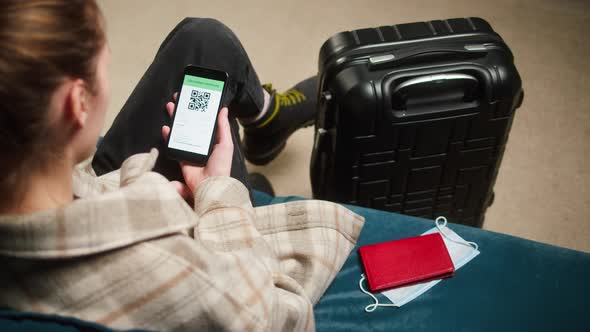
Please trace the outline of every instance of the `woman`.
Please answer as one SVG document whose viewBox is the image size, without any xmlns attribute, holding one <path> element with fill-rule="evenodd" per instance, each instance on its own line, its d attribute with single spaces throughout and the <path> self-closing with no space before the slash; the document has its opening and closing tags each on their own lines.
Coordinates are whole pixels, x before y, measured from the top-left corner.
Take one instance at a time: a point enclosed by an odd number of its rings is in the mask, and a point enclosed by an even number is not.
<svg viewBox="0 0 590 332">
<path fill-rule="evenodd" d="M 306 80 L 299 90 L 283 94 L 261 87 L 244 50 L 230 30 L 215 20 L 184 19 L 164 41 L 154 61 L 119 114 L 94 157 L 93 165 L 100 178 L 90 169 L 75 166 L 92 155 L 103 122 L 109 95 L 107 72 L 109 56 L 102 15 L 93 0 L 7 0 L 0 2 L 0 171 L 3 175 L 0 185 L 0 307 L 78 317 L 117 328 L 148 328 L 154 330 L 314 330 L 313 306 L 338 272 L 356 241 L 363 223 L 362 218 L 340 206 L 326 202 L 304 201 L 253 209 L 246 186 L 229 175 L 243 178 L 245 169 L 225 107 L 219 115 L 217 143 L 205 168 L 177 163 L 158 156 L 156 147 L 161 150 L 174 103 L 165 104 L 176 86 L 183 67 L 189 63 L 228 71 L 232 82 L 225 103 L 246 126 L 246 148 L 253 159 L 267 161 L 277 154 L 290 132 L 307 122 L 305 86 L 313 84 Z"/>
</svg>

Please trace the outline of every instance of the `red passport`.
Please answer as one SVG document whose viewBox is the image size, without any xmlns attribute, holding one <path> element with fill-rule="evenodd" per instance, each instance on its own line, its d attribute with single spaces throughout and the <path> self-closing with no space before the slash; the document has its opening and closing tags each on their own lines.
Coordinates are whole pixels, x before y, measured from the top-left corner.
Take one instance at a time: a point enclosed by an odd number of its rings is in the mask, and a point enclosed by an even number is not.
<svg viewBox="0 0 590 332">
<path fill-rule="evenodd" d="M 370 291 L 376 291 L 449 277 L 454 276 L 454 266 L 440 233 L 431 234 L 360 247 L 359 251 L 364 267 Z"/>
</svg>

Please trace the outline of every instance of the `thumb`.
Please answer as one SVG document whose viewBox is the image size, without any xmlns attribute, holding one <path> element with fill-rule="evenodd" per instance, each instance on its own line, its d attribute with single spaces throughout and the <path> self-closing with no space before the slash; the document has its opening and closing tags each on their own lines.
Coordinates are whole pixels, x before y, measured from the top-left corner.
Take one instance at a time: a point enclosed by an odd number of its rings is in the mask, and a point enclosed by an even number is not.
<svg viewBox="0 0 590 332">
<path fill-rule="evenodd" d="M 227 145 L 232 146 L 233 144 L 231 131 L 231 127 L 229 123 L 228 114 L 228 110 L 226 106 L 220 110 L 218 117 L 217 130 L 217 144 L 223 145 Z"/>
</svg>

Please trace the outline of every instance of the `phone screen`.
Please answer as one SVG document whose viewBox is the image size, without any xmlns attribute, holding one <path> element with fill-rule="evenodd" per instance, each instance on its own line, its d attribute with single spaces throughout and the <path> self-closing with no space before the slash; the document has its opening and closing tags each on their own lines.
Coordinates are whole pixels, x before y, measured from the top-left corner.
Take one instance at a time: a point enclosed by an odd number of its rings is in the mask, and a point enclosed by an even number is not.
<svg viewBox="0 0 590 332">
<path fill-rule="evenodd" d="M 212 136 L 220 104 L 225 82 L 217 80 L 191 75 L 185 75 L 177 103 L 172 132 L 170 134 L 168 147 L 202 155 L 208 154 Z"/>
</svg>

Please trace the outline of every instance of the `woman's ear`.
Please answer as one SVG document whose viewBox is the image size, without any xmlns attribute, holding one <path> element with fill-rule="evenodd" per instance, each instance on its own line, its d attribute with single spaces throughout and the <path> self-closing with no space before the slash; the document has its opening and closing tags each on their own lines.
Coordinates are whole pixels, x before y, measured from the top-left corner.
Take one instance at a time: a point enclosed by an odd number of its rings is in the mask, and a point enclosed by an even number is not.
<svg viewBox="0 0 590 332">
<path fill-rule="evenodd" d="M 73 124 L 79 128 L 84 128 L 89 117 L 89 93 L 83 80 L 79 79 L 76 79 L 69 82 L 70 86 L 68 93 L 67 100 L 65 104 L 64 114 Z"/>
</svg>

